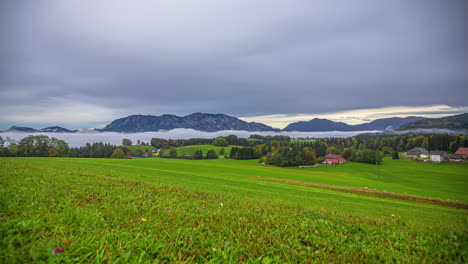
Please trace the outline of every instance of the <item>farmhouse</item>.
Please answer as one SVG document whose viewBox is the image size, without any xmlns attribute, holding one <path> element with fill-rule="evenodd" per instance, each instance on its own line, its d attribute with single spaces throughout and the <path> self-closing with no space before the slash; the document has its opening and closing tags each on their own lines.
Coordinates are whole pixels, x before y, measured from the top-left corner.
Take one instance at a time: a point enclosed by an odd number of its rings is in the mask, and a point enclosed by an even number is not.
<svg viewBox="0 0 468 264">
<path fill-rule="evenodd" d="M 428 158 L 428 156 L 429 152 L 425 149 L 420 147 L 416 147 L 409 150 L 405 153 L 404 152 L 404 156 L 409 157 L 410 157 L 417 158 L 415 157 L 424 158 Z"/>
<path fill-rule="evenodd" d="M 346 162 L 346 158 L 345 160 L 341 155 L 328 154 L 325 156 L 325 160 L 324 163 L 328 165 L 335 165 L 339 164 L 344 163 Z"/>
<path fill-rule="evenodd" d="M 449 161 L 452 162 L 463 162 L 464 160 L 464 159 L 463 155 L 459 154 L 453 154 L 449 157 Z"/>
<path fill-rule="evenodd" d="M 442 162 L 447 159 L 447 152 L 441 151 L 431 151 L 430 153 L 429 151 L 430 160 L 431 162 L 438 163 Z"/>
<path fill-rule="evenodd" d="M 455 153 L 455 154 L 462 155 L 463 159 L 466 160 L 468 159 L 468 148 L 460 147 Z"/>
</svg>

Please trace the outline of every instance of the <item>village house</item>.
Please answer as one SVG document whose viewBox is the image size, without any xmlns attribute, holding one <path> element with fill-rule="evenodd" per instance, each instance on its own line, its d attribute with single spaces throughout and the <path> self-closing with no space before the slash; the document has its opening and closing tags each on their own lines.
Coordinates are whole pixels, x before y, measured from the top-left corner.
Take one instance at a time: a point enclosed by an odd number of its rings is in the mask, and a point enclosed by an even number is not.
<svg viewBox="0 0 468 264">
<path fill-rule="evenodd" d="M 436 163 L 440 163 L 447 159 L 447 152 L 443 151 L 429 151 L 430 161 Z"/>
<path fill-rule="evenodd" d="M 404 157 L 421 158 L 428 158 L 429 156 L 429 152 L 425 149 L 420 147 L 416 147 L 414 148 L 413 148 L 404 153 L 403 154 Z"/>
<path fill-rule="evenodd" d="M 455 154 L 460 155 L 461 155 L 464 160 L 467 160 L 468 158 L 468 148 L 462 147 L 460 147 L 455 153 Z"/>
<path fill-rule="evenodd" d="M 331 165 L 335 165 L 347 162 L 341 155 L 327 154 L 325 157 L 325 159 L 324 164 Z"/>
<path fill-rule="evenodd" d="M 452 162 L 463 162 L 464 160 L 464 159 L 463 155 L 459 154 L 453 154 L 449 157 L 449 161 Z"/>
</svg>

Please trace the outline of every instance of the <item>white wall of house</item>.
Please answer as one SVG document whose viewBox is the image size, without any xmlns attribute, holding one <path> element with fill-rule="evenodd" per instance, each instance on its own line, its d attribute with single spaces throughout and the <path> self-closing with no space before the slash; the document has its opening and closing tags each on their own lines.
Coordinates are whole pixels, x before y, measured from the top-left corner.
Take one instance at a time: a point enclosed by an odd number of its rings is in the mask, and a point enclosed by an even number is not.
<svg viewBox="0 0 468 264">
<path fill-rule="evenodd" d="M 428 158 L 429 156 L 425 154 L 421 154 L 420 153 L 419 158 Z"/>
<path fill-rule="evenodd" d="M 443 160 L 441 155 L 430 155 L 430 160 L 433 162 L 439 163 L 443 161 L 441 160 Z"/>
</svg>

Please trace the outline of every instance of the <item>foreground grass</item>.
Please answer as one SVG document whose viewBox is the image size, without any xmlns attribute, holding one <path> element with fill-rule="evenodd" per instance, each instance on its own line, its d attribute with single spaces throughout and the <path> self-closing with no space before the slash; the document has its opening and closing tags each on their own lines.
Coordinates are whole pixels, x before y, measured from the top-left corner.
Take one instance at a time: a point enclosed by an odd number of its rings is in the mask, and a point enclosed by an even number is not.
<svg viewBox="0 0 468 264">
<path fill-rule="evenodd" d="M 421 204 L 403 202 L 289 185 L 236 176 L 237 180 L 221 170 L 218 162 L 166 160 L 132 160 L 122 161 L 99 159 L 0 159 L 0 238 L 0 263 L 35 262 L 153 262 L 176 263 L 192 262 L 231 263 L 242 262 L 275 263 L 285 262 L 298 263 L 364 263 L 387 262 L 416 263 L 465 263 L 467 256 L 466 211 Z M 56 246 L 64 249 L 63 253 L 52 253 Z M 206 170 L 206 175 L 197 170 L 200 166 Z M 188 173 L 184 168 L 196 168 Z M 223 165 L 229 167 L 229 161 Z"/>
</svg>

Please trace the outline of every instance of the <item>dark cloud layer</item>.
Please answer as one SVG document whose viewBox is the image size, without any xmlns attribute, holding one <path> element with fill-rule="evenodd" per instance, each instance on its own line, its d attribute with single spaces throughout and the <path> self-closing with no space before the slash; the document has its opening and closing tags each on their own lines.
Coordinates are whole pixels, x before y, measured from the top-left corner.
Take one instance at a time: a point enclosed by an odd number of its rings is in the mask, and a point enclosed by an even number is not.
<svg viewBox="0 0 468 264">
<path fill-rule="evenodd" d="M 0 99 L 1 125 L 19 120 L 24 123 L 34 123 L 34 112 L 45 116 L 59 112 L 68 115 L 64 119 L 85 125 L 96 125 L 112 118 L 133 113 L 160 114 L 164 113 L 185 114 L 196 112 L 226 113 L 241 116 L 307 113 L 322 113 L 355 109 L 395 106 L 419 106 L 439 104 L 454 106 L 466 106 L 468 76 L 467 5 L 465 0 L 440 1 L 436 0 L 336 1 L 58 1 L 7 1 L 0 3 Z M 99 117 L 90 119 L 94 108 Z M 60 121 L 59 114 L 48 122 Z M 46 117 L 35 123 L 47 123 Z"/>
</svg>

